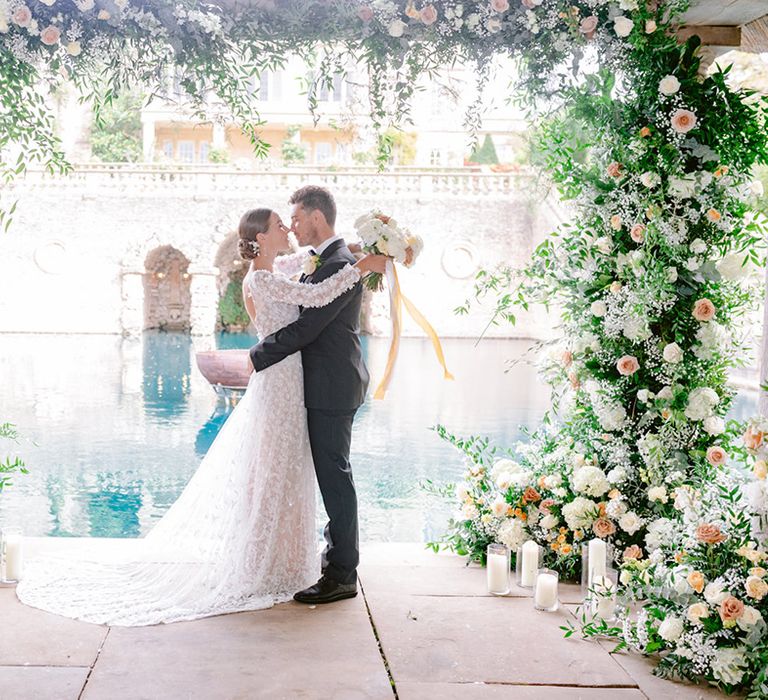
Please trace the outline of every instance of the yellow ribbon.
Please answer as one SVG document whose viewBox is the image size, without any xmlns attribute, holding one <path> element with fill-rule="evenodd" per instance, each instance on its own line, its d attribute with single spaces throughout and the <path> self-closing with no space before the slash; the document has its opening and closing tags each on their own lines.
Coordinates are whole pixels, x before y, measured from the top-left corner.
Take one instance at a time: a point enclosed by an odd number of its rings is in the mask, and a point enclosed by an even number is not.
<svg viewBox="0 0 768 700">
<path fill-rule="evenodd" d="M 393 328 L 392 339 L 384 375 L 374 394 L 374 399 L 379 400 L 383 399 L 390 381 L 399 350 L 400 338 L 402 326 L 402 306 L 427 335 L 431 341 L 439 362 L 444 369 L 444 379 L 453 381 L 454 377 L 448 370 L 439 337 L 432 326 L 414 304 L 403 295 L 401 291 L 398 278 L 393 263 L 388 262 L 386 271 L 390 295 L 390 310 Z"/>
</svg>

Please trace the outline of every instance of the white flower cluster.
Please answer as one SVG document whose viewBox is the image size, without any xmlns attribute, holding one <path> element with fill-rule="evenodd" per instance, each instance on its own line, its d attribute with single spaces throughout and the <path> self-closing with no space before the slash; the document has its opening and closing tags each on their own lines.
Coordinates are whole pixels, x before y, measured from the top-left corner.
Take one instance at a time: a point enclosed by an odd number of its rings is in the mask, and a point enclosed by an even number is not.
<svg viewBox="0 0 768 700">
<path fill-rule="evenodd" d="M 423 241 L 420 236 L 411 233 L 408 229 L 400 227 L 396 220 L 383 214 L 380 210 L 373 210 L 368 213 L 359 217 L 354 223 L 354 227 L 366 250 L 372 252 L 393 257 L 398 262 L 410 268 L 423 250 Z"/>
</svg>

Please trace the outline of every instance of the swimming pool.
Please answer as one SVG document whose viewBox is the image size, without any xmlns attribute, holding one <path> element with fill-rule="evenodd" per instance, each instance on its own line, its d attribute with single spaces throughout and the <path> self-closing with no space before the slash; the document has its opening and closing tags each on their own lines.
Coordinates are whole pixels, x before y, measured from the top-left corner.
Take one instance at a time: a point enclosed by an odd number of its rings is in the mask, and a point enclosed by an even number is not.
<svg viewBox="0 0 768 700">
<path fill-rule="evenodd" d="M 138 339 L 99 335 L 0 334 L 0 420 L 15 422 L 26 441 L 18 448 L 30 467 L 30 475 L 16 477 L 12 486 L 0 495 L 0 525 L 19 525 L 28 536 L 136 537 L 146 534 L 178 496 L 229 414 L 195 366 L 192 342 L 186 334 L 151 332 Z M 498 340 L 445 339 L 444 350 L 457 381 L 445 382 L 426 339 L 403 339 L 397 367 L 386 400 L 366 402 L 356 417 L 351 459 L 360 501 L 361 540 L 368 541 L 426 541 L 440 535 L 453 509 L 424 493 L 419 485 L 422 480 L 453 481 L 462 473 L 462 457 L 429 429 L 440 422 L 457 434 L 486 435 L 508 446 L 521 437 L 521 426 L 535 426 L 548 406 L 548 391 L 531 367 L 522 363 L 505 373 L 506 361 L 520 355 L 529 345 L 528 341 Z M 364 350 L 374 378 L 380 375 L 385 363 L 389 340 L 364 337 Z M 216 339 L 219 348 L 249 347 L 254 340 L 246 335 L 221 335 Z M 741 397 L 735 410 L 742 417 L 754 410 L 754 397 L 747 394 Z"/>
</svg>

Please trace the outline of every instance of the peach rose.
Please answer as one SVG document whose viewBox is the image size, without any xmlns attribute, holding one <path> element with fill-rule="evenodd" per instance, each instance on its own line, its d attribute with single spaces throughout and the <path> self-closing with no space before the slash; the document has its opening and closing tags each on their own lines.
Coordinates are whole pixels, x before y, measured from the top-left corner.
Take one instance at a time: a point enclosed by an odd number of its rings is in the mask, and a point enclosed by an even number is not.
<svg viewBox="0 0 768 700">
<path fill-rule="evenodd" d="M 700 593 L 702 592 L 705 586 L 706 581 L 704 576 L 701 572 L 693 571 L 688 575 L 687 580 L 688 583 L 695 592 Z"/>
<path fill-rule="evenodd" d="M 433 24 L 437 20 L 438 14 L 436 8 L 432 5 L 426 5 L 420 12 L 420 18 L 423 23 L 428 26 Z"/>
<path fill-rule="evenodd" d="M 703 298 L 695 302 L 692 314 L 696 320 L 704 322 L 712 320 L 714 318 L 716 311 L 714 304 L 710 300 Z"/>
<path fill-rule="evenodd" d="M 645 224 L 637 223 L 632 226 L 630 233 L 630 238 L 637 243 L 642 243 L 644 240 L 644 235 L 646 228 Z"/>
<path fill-rule="evenodd" d="M 357 13 L 359 18 L 364 22 L 370 22 L 373 18 L 374 14 L 372 8 L 368 6 L 363 6 L 358 9 Z"/>
<path fill-rule="evenodd" d="M 12 16 L 12 21 L 16 24 L 21 27 L 28 27 L 32 19 L 32 14 L 29 8 L 24 5 L 15 10 Z"/>
<path fill-rule="evenodd" d="M 711 207 L 706 214 L 707 218 L 710 222 L 715 223 L 719 222 L 722 218 L 721 213 L 717 210 Z"/>
<path fill-rule="evenodd" d="M 749 574 L 756 577 L 761 578 L 765 577 L 768 572 L 765 568 L 761 567 L 754 567 L 749 570 Z"/>
<path fill-rule="evenodd" d="M 579 31 L 589 40 L 593 38 L 598 24 L 598 17 L 591 15 L 581 20 L 579 27 Z"/>
<path fill-rule="evenodd" d="M 573 389 L 578 389 L 581 384 L 578 376 L 576 372 L 571 372 L 568 376 L 569 381 Z"/>
<path fill-rule="evenodd" d="M 638 560 L 643 558 L 643 554 L 642 550 L 638 545 L 634 544 L 626 548 L 623 553 L 623 557 L 625 561 L 630 560 Z"/>
<path fill-rule="evenodd" d="M 111 13 L 105 9 L 101 9 L 97 14 L 97 18 L 104 21 L 109 20 L 111 17 Z"/>
<path fill-rule="evenodd" d="M 711 446 L 707 449 L 706 456 L 707 461 L 713 466 L 719 466 L 725 464 L 728 459 L 728 454 L 722 447 L 715 445 L 716 446 Z"/>
<path fill-rule="evenodd" d="M 743 436 L 743 440 L 746 448 L 750 450 L 757 450 L 763 442 L 763 433 L 760 431 L 749 427 Z"/>
<path fill-rule="evenodd" d="M 698 541 L 707 544 L 715 544 L 723 542 L 727 539 L 720 529 L 717 525 L 704 523 L 698 526 L 696 532 L 696 537 Z"/>
<path fill-rule="evenodd" d="M 47 27 L 41 31 L 40 36 L 42 43 L 48 46 L 52 46 L 58 43 L 61 35 L 60 30 L 56 27 L 51 25 Z"/>
<path fill-rule="evenodd" d="M 650 137 L 651 133 L 651 129 L 647 126 L 643 126 L 640 131 L 639 134 L 641 138 L 646 138 Z"/>
<path fill-rule="evenodd" d="M 754 465 L 753 470 L 754 475 L 757 479 L 761 480 L 765 480 L 768 475 L 768 464 L 763 460 L 757 460 Z"/>
<path fill-rule="evenodd" d="M 617 281 L 613 281 L 615 282 L 612 282 L 609 288 L 611 293 L 617 294 L 615 293 L 617 293 L 621 290 L 622 286 L 621 282 Z"/>
<path fill-rule="evenodd" d="M 496 12 L 500 14 L 506 12 L 509 8 L 509 4 L 508 0 L 491 0 L 491 8 Z"/>
<path fill-rule="evenodd" d="M 609 520 L 605 518 L 598 518 L 593 524 L 592 528 L 595 535 L 601 538 L 605 538 L 615 533 L 616 529 L 614 524 Z"/>
<path fill-rule="evenodd" d="M 541 500 L 541 495 L 532 487 L 527 487 L 523 494 L 523 499 L 524 503 L 534 503 Z"/>
<path fill-rule="evenodd" d="M 751 574 L 745 581 L 745 586 L 746 592 L 749 597 L 760 601 L 768 592 L 768 584 L 760 577 Z"/>
<path fill-rule="evenodd" d="M 720 604 L 719 612 L 721 619 L 724 623 L 729 622 L 734 622 L 742 616 L 744 612 L 744 603 L 733 596 L 729 596 Z"/>
<path fill-rule="evenodd" d="M 713 173 L 714 177 L 719 178 L 728 173 L 730 168 L 726 165 L 719 165 Z"/>
<path fill-rule="evenodd" d="M 607 174 L 612 177 L 620 177 L 622 173 L 622 165 L 617 162 L 613 162 L 608 165 L 607 170 Z"/>
<path fill-rule="evenodd" d="M 572 364 L 573 360 L 573 356 L 572 352 L 568 350 L 564 350 L 560 356 L 560 361 L 562 366 L 566 368 Z"/>
<path fill-rule="evenodd" d="M 684 109 L 677 109 L 672 115 L 670 121 L 673 129 L 678 133 L 683 134 L 687 133 L 695 127 L 697 123 L 697 117 L 692 111 Z"/>
<path fill-rule="evenodd" d="M 636 357 L 629 355 L 625 355 L 618 360 L 616 364 L 617 369 L 622 376 L 632 376 L 640 367 L 639 363 Z"/>
<path fill-rule="evenodd" d="M 550 508 L 555 504 L 555 500 L 550 498 L 541 501 L 539 505 L 539 509 L 545 513 L 549 513 Z"/>
<path fill-rule="evenodd" d="M 617 215 L 613 215 L 610 219 L 610 223 L 611 227 L 615 230 L 620 230 L 622 226 L 622 221 L 621 216 Z"/>
</svg>

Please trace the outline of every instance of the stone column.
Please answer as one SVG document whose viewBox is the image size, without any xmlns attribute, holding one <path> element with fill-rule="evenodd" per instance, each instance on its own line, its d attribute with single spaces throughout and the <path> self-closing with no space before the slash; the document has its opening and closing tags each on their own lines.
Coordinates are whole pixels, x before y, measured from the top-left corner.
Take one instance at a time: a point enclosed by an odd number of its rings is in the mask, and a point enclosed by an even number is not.
<svg viewBox="0 0 768 700">
<path fill-rule="evenodd" d="M 212 132 L 212 147 L 215 149 L 226 149 L 226 130 L 224 125 L 218 122 L 214 122 Z"/>
<path fill-rule="evenodd" d="M 759 371 L 759 387 L 762 387 L 768 383 L 768 266 L 766 269 L 766 283 L 764 297 L 763 317 Z M 761 388 L 759 390 L 759 409 L 760 415 L 768 417 L 768 392 Z"/>
<path fill-rule="evenodd" d="M 122 272 L 121 289 L 122 302 L 121 317 L 121 323 L 123 336 L 140 336 L 144 327 L 144 272 L 137 270 L 126 270 Z"/>
<path fill-rule="evenodd" d="M 155 122 L 154 117 L 144 114 L 142 114 L 143 150 L 143 157 L 145 162 L 153 162 L 154 158 L 155 140 Z"/>
<path fill-rule="evenodd" d="M 209 335 L 214 331 L 218 310 L 218 295 L 217 284 L 218 270 L 214 267 L 197 267 L 191 266 L 188 271 L 191 276 L 191 285 L 190 289 L 191 295 L 190 322 L 192 335 Z"/>
</svg>

